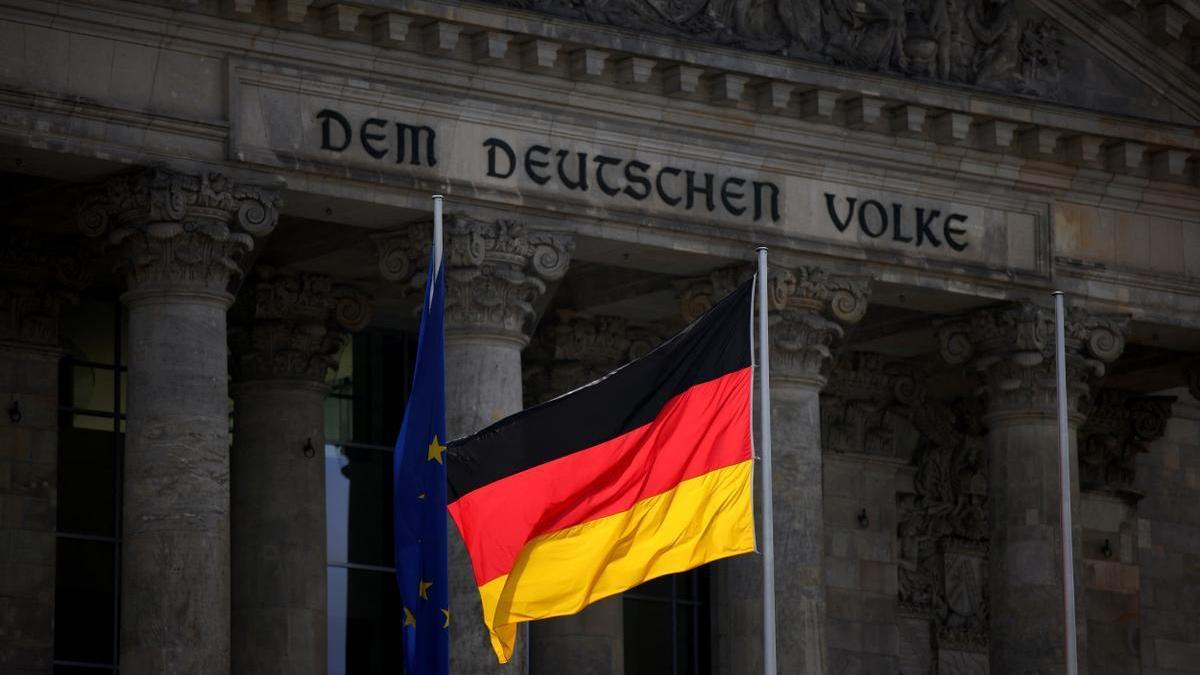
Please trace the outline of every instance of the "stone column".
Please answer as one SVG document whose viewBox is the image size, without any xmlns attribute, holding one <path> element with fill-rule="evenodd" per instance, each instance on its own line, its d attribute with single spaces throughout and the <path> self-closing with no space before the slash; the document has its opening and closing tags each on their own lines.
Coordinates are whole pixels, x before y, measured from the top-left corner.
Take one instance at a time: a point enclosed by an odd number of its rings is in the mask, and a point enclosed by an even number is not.
<svg viewBox="0 0 1200 675">
<path fill-rule="evenodd" d="M 628 362 L 642 356 L 662 341 L 666 332 L 630 325 L 624 318 L 609 316 L 584 317 L 569 311 L 561 311 L 551 324 L 544 327 L 526 353 L 525 396 L 527 404 L 536 404 L 587 384 Z M 531 672 L 535 675 L 556 675 L 560 673 L 621 675 L 624 671 L 623 598 L 614 596 L 595 603 L 576 615 L 539 621 L 531 625 Z"/>
<path fill-rule="evenodd" d="M 446 296 L 445 316 L 447 432 L 452 439 L 467 435 L 522 408 L 522 374 L 521 351 L 527 344 L 548 282 L 558 281 L 566 273 L 574 243 L 564 235 L 531 230 L 512 220 L 484 221 L 458 215 L 447 218 L 445 232 Z M 521 630 L 513 658 L 505 667 L 498 664 L 483 624 L 478 591 L 465 548 L 454 524 L 449 522 L 449 588 L 451 612 L 451 671 L 457 675 L 525 671 L 528 631 Z M 380 270 L 385 279 L 401 280 L 426 263 L 428 247 L 412 243 L 428 239 L 427 229 L 422 231 L 375 238 L 380 251 Z M 412 275 L 414 286 L 423 283 L 423 275 Z"/>
<path fill-rule="evenodd" d="M 1088 648 L 1086 655 L 1090 675 L 1114 675 L 1139 672 L 1142 665 L 1140 645 L 1141 583 L 1141 564 L 1137 557 L 1139 537 L 1138 503 L 1144 495 L 1134 488 L 1137 459 L 1140 454 L 1148 452 L 1150 444 L 1164 436 L 1175 396 L 1147 396 L 1112 388 L 1096 388 L 1087 404 L 1087 420 L 1079 431 L 1079 478 L 1081 498 L 1081 568 L 1085 599 Z"/>
<path fill-rule="evenodd" d="M 60 305 L 70 296 L 58 289 L 62 282 L 77 280 L 72 268 L 63 267 L 32 233 L 6 228 L 0 252 L 0 485 L 0 672 L 19 674 L 49 674 L 52 669 L 53 622 L 55 595 L 58 408 L 58 364 L 59 359 L 58 324 Z"/>
<path fill-rule="evenodd" d="M 943 356 L 950 364 L 964 363 L 981 377 L 985 397 L 990 499 L 990 669 L 996 673 L 1063 673 L 1064 651 L 1060 533 L 1060 486 L 1053 311 L 1025 301 L 1005 308 L 979 311 L 968 317 L 943 323 L 938 330 Z M 1114 360 L 1124 348 L 1123 324 L 1072 310 L 1066 319 L 1071 461 L 1076 462 L 1076 431 L 1083 419 L 1080 401 L 1088 394 L 1088 382 L 1104 373 L 1104 363 Z M 1077 573 L 1077 636 L 1082 670 L 1086 670 L 1087 645 L 1082 610 L 1082 577 Z M 1080 559 L 1078 507 L 1073 512 L 1075 556 Z M 1078 505 L 1078 476 L 1072 473 L 1072 503 Z"/>
<path fill-rule="evenodd" d="M 80 227 L 91 236 L 107 235 L 107 245 L 116 252 L 128 284 L 122 300 L 128 309 L 129 349 L 121 588 L 121 665 L 123 673 L 228 673 L 230 669 L 229 413 L 227 377 L 226 312 L 234 299 L 229 286 L 239 274 L 238 259 L 253 246 L 253 237 L 270 233 L 277 219 L 278 198 L 273 191 L 238 184 L 219 174 L 190 175 L 152 169 L 111 179 L 81 206 Z"/>
<path fill-rule="evenodd" d="M 831 275 L 817 267 L 802 267 L 794 269 L 773 269 L 769 280 L 772 432 L 773 436 L 777 635 L 777 658 L 780 672 L 819 675 L 826 672 L 822 463 L 821 458 L 820 393 L 827 379 L 834 352 L 843 339 L 843 325 L 858 322 L 866 312 L 867 281 Z M 755 673 L 762 669 L 761 557 L 742 556 L 717 563 L 715 588 L 717 653 L 713 660 L 719 673 Z M 684 318 L 689 320 L 734 286 L 730 273 L 722 272 L 683 293 Z"/>
<path fill-rule="evenodd" d="M 229 337 L 235 411 L 231 465 L 232 587 L 232 660 L 234 672 L 261 675 L 321 675 L 327 671 L 327 570 L 324 451 L 324 404 L 328 389 L 327 379 L 351 330 L 363 329 L 371 317 L 365 295 L 318 275 L 279 273 L 258 269 L 235 307 Z"/>
</svg>

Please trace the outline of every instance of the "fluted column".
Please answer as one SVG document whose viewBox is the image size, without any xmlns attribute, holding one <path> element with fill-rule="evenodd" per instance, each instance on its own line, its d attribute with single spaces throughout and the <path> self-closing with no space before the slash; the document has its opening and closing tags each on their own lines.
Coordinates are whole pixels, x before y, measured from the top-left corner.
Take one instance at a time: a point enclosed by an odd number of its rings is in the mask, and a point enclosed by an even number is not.
<svg viewBox="0 0 1200 675">
<path fill-rule="evenodd" d="M 624 318 L 609 316 L 583 316 L 564 310 L 550 323 L 540 330 L 535 343 L 526 350 L 525 397 L 528 404 L 539 403 L 587 384 L 624 364 L 645 354 L 662 340 L 665 332 L 631 325 Z M 614 596 L 590 605 L 578 614 L 539 621 L 531 625 L 531 674 L 542 675 L 601 673 L 615 675 L 624 674 L 623 601 L 621 596 Z"/>
<path fill-rule="evenodd" d="M 129 349 L 121 588 L 121 668 L 123 673 L 228 673 L 230 669 L 229 448 L 226 312 L 234 299 L 228 288 L 239 273 L 238 259 L 253 247 L 254 237 L 269 234 L 277 221 L 278 196 L 271 190 L 237 184 L 220 174 L 189 175 L 155 168 L 109 180 L 80 207 L 80 226 L 89 236 L 104 236 L 126 276 L 127 290 L 121 297 L 128 310 Z"/>
<path fill-rule="evenodd" d="M 318 275 L 280 273 L 260 268 L 242 290 L 229 333 L 235 414 L 231 464 L 232 586 L 232 660 L 234 672 L 258 675 L 321 675 L 327 671 L 327 569 L 324 460 L 324 403 L 336 358 L 352 330 L 362 329 L 371 318 L 365 295 Z"/>
<path fill-rule="evenodd" d="M 769 280 L 772 438 L 776 579 L 777 653 L 779 672 L 820 675 L 826 672 L 824 576 L 823 499 L 820 415 L 820 392 L 826 382 L 834 352 L 844 336 L 843 325 L 857 322 L 865 314 L 868 291 L 867 281 L 832 275 L 817 267 L 802 267 L 793 269 L 772 269 Z M 717 563 L 715 631 L 717 635 L 716 671 L 722 673 L 746 673 L 762 671 L 762 562 L 759 556 L 742 556 Z M 684 318 L 689 320 L 733 287 L 733 277 L 726 271 L 684 292 Z"/>
<path fill-rule="evenodd" d="M 52 670 L 53 619 L 55 602 L 57 453 L 59 388 L 58 365 L 60 357 L 58 323 L 61 305 L 71 297 L 65 287 L 77 287 L 82 281 L 76 259 L 59 259 L 54 246 L 34 233 L 9 227 L 0 236 L 0 449 L 0 504 L 4 504 L 0 525 L 0 597 L 0 672 L 49 674 Z"/>
<path fill-rule="evenodd" d="M 535 304 L 547 292 L 547 284 L 561 279 L 566 272 L 574 242 L 566 235 L 533 230 L 511 220 L 484 221 L 454 214 L 445 223 L 446 298 L 445 316 L 447 432 L 452 439 L 470 434 L 522 408 L 522 375 L 521 350 L 527 345 L 536 314 Z M 449 558 L 451 629 L 451 672 L 460 675 L 505 672 L 524 672 L 527 631 L 521 631 L 517 649 L 507 667 L 498 665 L 483 624 L 478 591 L 461 537 L 450 523 Z M 424 275 L 412 273 L 427 260 L 428 230 L 376 237 L 380 255 L 380 273 L 387 279 L 400 281 L 411 274 L 414 287 L 420 285 Z"/>
<path fill-rule="evenodd" d="M 981 378 L 985 397 L 990 499 L 990 671 L 997 674 L 1038 672 L 1044 675 L 1064 672 L 1064 650 L 1060 529 L 1060 483 L 1053 312 L 1027 301 L 1003 308 L 983 311 L 941 324 L 938 331 L 944 358 L 951 364 L 964 363 Z M 1123 323 L 1072 310 L 1066 320 L 1066 341 L 1071 463 L 1076 466 L 1076 431 L 1083 419 L 1081 401 L 1087 396 L 1089 383 L 1104 373 L 1104 363 L 1114 360 L 1124 348 Z M 1077 574 L 1077 629 L 1079 654 L 1088 654 L 1082 607 L 1081 576 Z M 1078 505 L 1078 475 L 1071 474 L 1072 503 Z M 1076 560 L 1079 556 L 1079 515 L 1074 512 Z"/>
</svg>

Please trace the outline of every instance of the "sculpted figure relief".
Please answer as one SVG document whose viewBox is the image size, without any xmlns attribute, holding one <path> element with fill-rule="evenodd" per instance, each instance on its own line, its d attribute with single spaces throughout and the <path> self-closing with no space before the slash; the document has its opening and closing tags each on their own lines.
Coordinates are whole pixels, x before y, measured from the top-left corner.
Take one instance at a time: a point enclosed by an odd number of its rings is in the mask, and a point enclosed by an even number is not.
<svg viewBox="0 0 1200 675">
<path fill-rule="evenodd" d="M 1039 14 L 1019 8 L 1015 0 L 491 0 L 500 4 L 653 32 L 683 36 L 724 45 L 878 71 L 897 73 L 1031 95 L 1055 96 L 1058 92 L 1062 43 L 1054 24 Z"/>
</svg>

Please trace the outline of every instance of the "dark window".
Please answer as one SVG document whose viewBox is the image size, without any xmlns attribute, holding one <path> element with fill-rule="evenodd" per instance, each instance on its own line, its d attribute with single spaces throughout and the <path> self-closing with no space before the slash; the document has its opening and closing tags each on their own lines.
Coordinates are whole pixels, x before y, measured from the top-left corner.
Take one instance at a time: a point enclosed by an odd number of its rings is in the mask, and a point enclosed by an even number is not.
<svg viewBox="0 0 1200 675">
<path fill-rule="evenodd" d="M 60 328 L 67 354 L 60 363 L 57 493 L 54 673 L 59 674 L 117 672 L 119 613 L 120 532 L 125 379 L 123 326 L 125 318 L 118 302 L 87 300 L 63 311 Z"/>
<path fill-rule="evenodd" d="M 328 565 L 328 675 L 370 675 L 401 672 L 399 600 L 394 573 L 391 477 L 394 445 L 409 392 L 416 344 L 410 334 L 370 329 L 355 336 L 351 348 L 341 355 L 339 368 L 326 408 L 326 498 Z"/>
<path fill-rule="evenodd" d="M 710 672 L 708 604 L 708 573 L 704 567 L 651 580 L 625 593 L 623 602 L 625 675 L 705 675 Z"/>
</svg>

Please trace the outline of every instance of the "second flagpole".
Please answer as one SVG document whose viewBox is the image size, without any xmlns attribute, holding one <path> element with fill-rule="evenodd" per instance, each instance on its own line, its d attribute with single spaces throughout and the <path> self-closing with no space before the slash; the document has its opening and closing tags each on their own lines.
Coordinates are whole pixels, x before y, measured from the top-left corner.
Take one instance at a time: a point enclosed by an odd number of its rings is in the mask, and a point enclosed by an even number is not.
<svg viewBox="0 0 1200 675">
<path fill-rule="evenodd" d="M 772 468 L 771 441 L 771 417 L 769 373 L 768 305 L 767 298 L 767 247 L 757 247 L 757 291 L 758 301 L 760 409 L 761 432 L 760 449 L 762 497 L 763 617 L 764 675 L 775 675 L 777 670 L 776 657 L 776 642 L 774 574 Z"/>
</svg>

